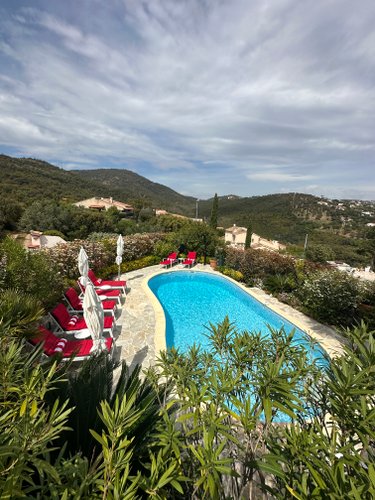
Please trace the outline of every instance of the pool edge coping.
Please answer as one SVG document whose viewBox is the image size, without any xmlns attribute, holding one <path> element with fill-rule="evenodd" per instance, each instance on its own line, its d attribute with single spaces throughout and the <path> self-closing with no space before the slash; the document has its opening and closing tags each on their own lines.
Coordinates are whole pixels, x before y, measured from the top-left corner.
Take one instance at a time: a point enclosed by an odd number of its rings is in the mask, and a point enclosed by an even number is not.
<svg viewBox="0 0 375 500">
<path fill-rule="evenodd" d="M 318 342 L 331 358 L 343 353 L 343 344 L 339 339 L 339 334 L 332 328 L 326 325 L 321 324 L 312 318 L 286 304 L 282 303 L 278 299 L 258 288 L 249 288 L 230 277 L 212 269 L 201 269 L 196 267 L 191 269 L 184 268 L 160 269 L 156 271 L 143 280 L 141 285 L 146 294 L 149 298 L 155 314 L 155 331 L 154 335 L 155 351 L 155 355 L 166 349 L 166 320 L 164 311 L 159 301 L 147 283 L 157 275 L 185 271 L 202 272 L 208 274 L 219 276 L 233 283 L 260 303 L 283 318 Z"/>
</svg>

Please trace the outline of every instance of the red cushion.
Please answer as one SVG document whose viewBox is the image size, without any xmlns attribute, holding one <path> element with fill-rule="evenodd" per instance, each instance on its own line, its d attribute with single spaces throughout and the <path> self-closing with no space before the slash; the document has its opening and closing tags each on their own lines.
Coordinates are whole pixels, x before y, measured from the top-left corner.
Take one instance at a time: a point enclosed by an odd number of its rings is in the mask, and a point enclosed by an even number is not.
<svg viewBox="0 0 375 500">
<path fill-rule="evenodd" d="M 101 295 L 109 297 L 118 297 L 121 295 L 121 291 L 119 290 L 96 290 L 97 295 Z"/>
<path fill-rule="evenodd" d="M 62 304 L 58 304 L 53 310 L 51 314 L 55 318 L 62 329 L 66 331 L 74 331 L 88 328 L 84 318 L 79 318 L 73 324 L 69 324 L 72 317 L 69 313 L 66 307 Z M 111 328 L 113 324 L 113 317 L 104 317 L 104 328 Z"/>
<path fill-rule="evenodd" d="M 65 292 L 65 296 L 72 307 L 76 310 L 82 310 L 82 304 L 77 293 L 75 289 L 71 287 Z"/>
<path fill-rule="evenodd" d="M 58 342 L 62 341 L 51 332 L 41 325 L 38 327 L 39 333 L 30 339 L 30 342 L 35 345 L 41 342 L 44 342 L 43 351 L 48 355 L 52 355 L 57 354 L 56 347 Z M 61 353 L 64 358 L 70 357 L 73 353 L 77 356 L 87 356 L 89 355 L 93 345 L 93 339 L 86 339 L 84 340 L 67 340 L 62 352 Z M 108 350 L 111 350 L 113 343 L 113 338 L 105 338 L 105 344 Z"/>
<path fill-rule="evenodd" d="M 74 340 L 68 341 L 64 349 L 63 353 L 63 357 L 70 357 L 73 353 L 77 356 L 88 356 L 93 346 L 93 339 L 85 339 L 83 340 Z M 113 342 L 113 338 L 106 338 L 105 343 L 108 350 L 112 349 Z"/>
<path fill-rule="evenodd" d="M 116 301 L 110 300 L 103 300 L 102 303 L 103 309 L 107 311 L 108 310 L 112 310 L 116 308 Z"/>
<path fill-rule="evenodd" d="M 95 286 L 103 286 L 120 287 L 125 287 L 126 285 L 126 281 L 107 280 L 106 281 L 102 281 Z"/>
<path fill-rule="evenodd" d="M 58 323 L 63 329 L 68 329 L 68 325 L 71 318 L 71 317 L 65 305 L 60 303 L 53 309 L 51 313 Z"/>
</svg>

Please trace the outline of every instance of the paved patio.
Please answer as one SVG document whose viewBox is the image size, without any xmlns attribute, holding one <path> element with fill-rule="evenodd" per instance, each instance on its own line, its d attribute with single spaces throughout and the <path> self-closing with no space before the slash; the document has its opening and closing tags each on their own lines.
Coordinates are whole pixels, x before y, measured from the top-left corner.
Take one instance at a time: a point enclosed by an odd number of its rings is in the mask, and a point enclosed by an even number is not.
<svg viewBox="0 0 375 500">
<path fill-rule="evenodd" d="M 118 319 L 115 333 L 118 358 L 126 361 L 130 369 L 139 362 L 145 368 L 153 365 L 160 349 L 165 348 L 165 324 L 164 315 L 160 305 L 147 286 L 148 279 L 153 275 L 168 272 L 182 270 L 182 266 L 178 265 L 171 270 L 162 269 L 157 265 L 127 273 L 121 278 L 127 280 L 128 292 L 122 308 L 121 315 Z M 329 355 L 333 356 L 338 353 L 342 352 L 340 338 L 334 330 L 315 321 L 257 288 L 248 288 L 236 283 L 248 293 L 273 310 L 280 314 L 319 342 Z M 209 265 L 198 264 L 194 267 L 194 271 L 202 271 L 219 274 L 211 269 Z"/>
</svg>

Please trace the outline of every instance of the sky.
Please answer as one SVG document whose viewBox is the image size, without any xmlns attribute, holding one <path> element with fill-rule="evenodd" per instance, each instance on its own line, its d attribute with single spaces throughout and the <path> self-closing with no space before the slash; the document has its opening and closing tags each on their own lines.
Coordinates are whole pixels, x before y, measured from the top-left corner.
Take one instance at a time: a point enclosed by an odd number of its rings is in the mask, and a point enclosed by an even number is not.
<svg viewBox="0 0 375 500">
<path fill-rule="evenodd" d="M 302 192 L 334 198 L 375 199 L 375 0 L 217 0 L 0 0 L 0 154 L 41 159 L 66 169 L 126 168 L 184 194 L 202 198 L 228 194 L 248 196 L 288 192 Z"/>
</svg>

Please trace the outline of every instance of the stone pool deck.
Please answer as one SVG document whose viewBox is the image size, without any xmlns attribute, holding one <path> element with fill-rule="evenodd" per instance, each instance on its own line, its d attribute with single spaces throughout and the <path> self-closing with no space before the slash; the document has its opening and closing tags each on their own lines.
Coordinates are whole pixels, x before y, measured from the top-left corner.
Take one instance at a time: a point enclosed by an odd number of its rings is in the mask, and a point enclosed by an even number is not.
<svg viewBox="0 0 375 500">
<path fill-rule="evenodd" d="M 131 370 L 137 364 L 142 364 L 143 369 L 153 365 L 159 351 L 165 347 L 165 321 L 163 312 L 159 303 L 147 286 L 148 279 L 155 274 L 184 270 L 180 264 L 168 270 L 163 269 L 158 265 L 127 273 L 121 278 L 127 280 L 128 289 L 125 302 L 122 307 L 121 315 L 117 320 L 115 333 L 117 350 L 116 358 L 126 361 Z M 245 291 L 307 333 L 314 339 L 318 341 L 330 356 L 340 353 L 342 349 L 339 335 L 332 329 L 315 321 L 257 288 L 248 288 L 236 282 L 235 283 Z M 222 275 L 212 269 L 209 265 L 198 264 L 192 270 L 196 272 L 202 271 Z"/>
</svg>

